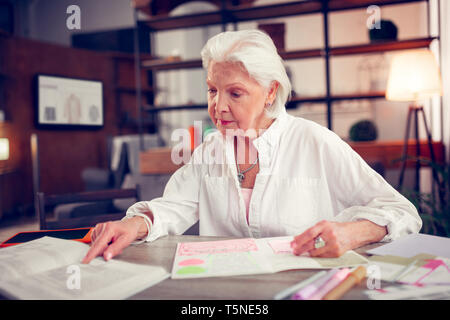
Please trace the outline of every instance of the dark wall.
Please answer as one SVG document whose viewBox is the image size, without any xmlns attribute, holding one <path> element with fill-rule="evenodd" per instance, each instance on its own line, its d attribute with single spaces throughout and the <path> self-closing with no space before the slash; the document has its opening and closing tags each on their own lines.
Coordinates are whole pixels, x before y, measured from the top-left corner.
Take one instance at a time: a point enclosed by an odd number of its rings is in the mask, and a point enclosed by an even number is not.
<svg viewBox="0 0 450 320">
<path fill-rule="evenodd" d="M 108 135 L 115 135 L 118 131 L 117 125 L 118 121 L 114 95 L 113 59 L 109 55 L 85 50 L 56 46 L 18 38 L 0 36 L 0 49 L 2 53 L 3 72 L 7 75 L 4 81 L 6 121 L 2 126 L 7 128 L 4 134 L 10 138 L 10 153 L 9 166 L 14 168 L 13 172 L 3 177 L 3 206 L 12 206 L 32 204 L 33 200 L 32 183 L 32 170 L 30 146 L 30 138 L 33 133 L 37 133 L 39 144 L 40 172 L 40 189 L 46 193 L 59 193 L 76 192 L 84 189 L 80 174 L 85 167 L 107 167 L 106 148 L 106 139 Z M 33 79 L 39 73 L 86 79 L 99 80 L 103 82 L 104 98 L 104 127 L 96 130 L 74 129 L 70 130 L 42 129 L 36 128 L 34 122 L 35 113 Z M 5 212 L 11 208 L 4 208 Z"/>
</svg>

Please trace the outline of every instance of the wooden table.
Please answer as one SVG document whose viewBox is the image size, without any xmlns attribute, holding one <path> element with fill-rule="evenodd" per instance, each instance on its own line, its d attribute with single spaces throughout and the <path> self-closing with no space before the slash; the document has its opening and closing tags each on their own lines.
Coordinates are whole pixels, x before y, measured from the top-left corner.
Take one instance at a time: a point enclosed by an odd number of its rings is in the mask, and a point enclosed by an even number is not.
<svg viewBox="0 0 450 320">
<path fill-rule="evenodd" d="M 135 295 L 130 299 L 199 300 L 272 300 L 275 294 L 313 275 L 319 271 L 311 270 L 293 270 L 280 272 L 272 274 L 252 275 L 190 279 L 168 279 Z M 221 237 L 189 236 L 165 236 L 151 243 L 145 243 L 128 247 L 115 259 L 136 263 L 146 264 L 164 267 L 169 273 L 171 271 L 177 243 L 184 242 L 221 240 L 230 239 Z M 367 289 L 365 280 L 359 285 L 346 294 L 342 299 L 360 300 L 368 297 L 362 292 Z M 354 250 L 363 255 L 365 251 L 380 245 L 381 244 L 373 244 Z"/>
</svg>

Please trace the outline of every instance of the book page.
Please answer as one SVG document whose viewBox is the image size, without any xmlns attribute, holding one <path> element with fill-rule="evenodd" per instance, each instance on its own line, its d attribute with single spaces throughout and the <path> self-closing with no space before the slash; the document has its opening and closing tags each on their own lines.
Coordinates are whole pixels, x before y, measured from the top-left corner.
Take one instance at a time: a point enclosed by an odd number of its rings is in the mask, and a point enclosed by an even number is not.
<svg viewBox="0 0 450 320">
<path fill-rule="evenodd" d="M 157 266 L 151 266 L 134 264 L 121 261 L 113 260 L 106 261 L 101 258 L 96 258 L 89 264 L 79 264 L 64 266 L 44 272 L 5 282 L 0 285 L 0 289 L 8 296 L 13 298 L 26 299 L 52 300 L 56 299 L 93 300 L 104 299 L 108 300 L 113 299 L 125 299 L 171 276 L 164 268 Z"/>
<path fill-rule="evenodd" d="M 106 262 L 101 256 L 92 260 L 90 264 L 81 264 L 81 261 L 89 249 L 88 245 L 75 241 L 44 237 L 19 245 L 5 248 L 0 250 L 0 291 L 7 297 L 23 299 L 123 299 L 139 292 L 169 277 L 169 273 L 162 267 L 134 264 L 112 259 Z"/>
<path fill-rule="evenodd" d="M 4 281 L 22 277 L 28 275 L 34 274 L 72 263 L 76 263 L 80 262 L 89 249 L 88 245 L 76 241 L 59 239 L 48 237 L 44 237 L 21 244 L 0 249 L 0 283 Z"/>
</svg>

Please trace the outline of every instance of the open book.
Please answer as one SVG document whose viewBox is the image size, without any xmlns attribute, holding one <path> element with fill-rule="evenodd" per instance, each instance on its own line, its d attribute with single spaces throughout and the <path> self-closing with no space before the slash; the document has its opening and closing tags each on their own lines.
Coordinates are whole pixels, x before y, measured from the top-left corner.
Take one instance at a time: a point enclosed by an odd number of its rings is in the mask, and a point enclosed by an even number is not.
<svg viewBox="0 0 450 320">
<path fill-rule="evenodd" d="M 293 237 L 276 237 L 256 239 L 249 238 L 218 241 L 196 242 L 178 243 L 172 270 L 172 279 L 239 275 L 273 273 L 293 269 L 322 269 L 344 267 L 351 267 L 368 263 L 367 259 L 353 251 L 349 251 L 338 258 L 313 258 L 307 255 L 295 256 L 290 246 Z"/>
<path fill-rule="evenodd" d="M 89 249 L 88 245 L 75 241 L 44 237 L 19 245 L 0 249 L 0 293 L 4 296 L 11 298 L 26 299 L 124 299 L 137 293 L 169 277 L 167 271 L 162 267 L 134 264 L 116 260 L 105 261 L 100 257 L 94 259 L 88 264 L 81 264 L 82 259 Z"/>
</svg>

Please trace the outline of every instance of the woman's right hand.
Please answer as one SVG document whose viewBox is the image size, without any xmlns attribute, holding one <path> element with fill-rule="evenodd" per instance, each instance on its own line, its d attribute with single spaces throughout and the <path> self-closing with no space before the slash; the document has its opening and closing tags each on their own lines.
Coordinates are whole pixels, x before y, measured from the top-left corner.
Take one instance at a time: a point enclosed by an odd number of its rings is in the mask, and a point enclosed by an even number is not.
<svg viewBox="0 0 450 320">
<path fill-rule="evenodd" d="M 119 254 L 134 241 L 137 239 L 140 229 L 145 223 L 143 217 L 135 216 L 135 217 L 121 221 L 111 221 L 104 223 L 97 224 L 93 230 L 91 236 L 91 247 L 82 261 L 82 263 L 88 263 L 96 257 L 102 255 L 106 261 Z"/>
</svg>

